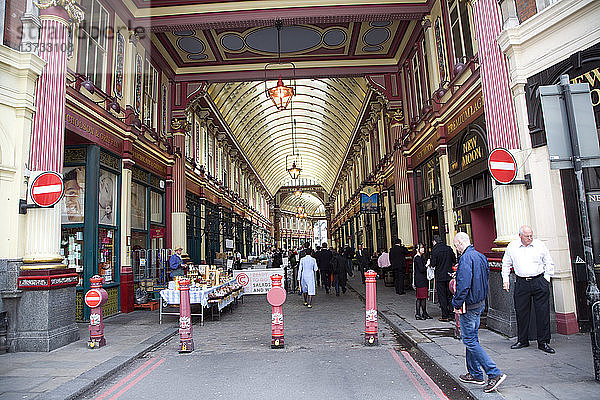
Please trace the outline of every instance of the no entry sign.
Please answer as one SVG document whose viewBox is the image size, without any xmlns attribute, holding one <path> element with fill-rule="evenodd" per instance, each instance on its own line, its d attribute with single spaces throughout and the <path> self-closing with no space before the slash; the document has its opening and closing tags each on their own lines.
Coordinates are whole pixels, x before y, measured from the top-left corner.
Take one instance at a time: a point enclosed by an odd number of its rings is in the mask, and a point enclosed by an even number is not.
<svg viewBox="0 0 600 400">
<path fill-rule="evenodd" d="M 64 185 L 61 176 L 54 172 L 43 172 L 35 178 L 31 186 L 31 200 L 37 205 L 41 207 L 52 207 L 62 198 L 64 191 Z"/>
<path fill-rule="evenodd" d="M 515 180 L 517 173 L 517 167 L 515 159 L 509 151 L 503 148 L 496 148 L 489 154 L 488 161 L 488 167 L 491 175 L 495 181 L 501 184 L 509 184 Z"/>
<path fill-rule="evenodd" d="M 85 294 L 84 300 L 87 306 L 91 308 L 95 308 L 99 306 L 102 300 L 102 296 L 100 292 L 98 290 L 92 289 Z"/>
</svg>

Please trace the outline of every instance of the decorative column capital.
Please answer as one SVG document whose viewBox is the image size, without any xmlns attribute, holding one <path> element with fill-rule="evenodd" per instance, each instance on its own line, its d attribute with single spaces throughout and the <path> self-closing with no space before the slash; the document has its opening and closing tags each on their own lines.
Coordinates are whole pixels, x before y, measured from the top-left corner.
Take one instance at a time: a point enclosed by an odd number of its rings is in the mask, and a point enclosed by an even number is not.
<svg viewBox="0 0 600 400">
<path fill-rule="evenodd" d="M 173 118 L 171 122 L 171 128 L 173 133 L 176 134 L 176 133 L 183 134 L 191 129 L 191 125 L 190 124 L 185 117 L 182 117 L 178 118 Z"/>
<path fill-rule="evenodd" d="M 75 3 L 75 0 L 33 0 L 34 5 L 41 10 L 45 10 L 49 10 L 48 14 L 53 16 L 53 14 L 49 9 L 53 7 L 59 7 L 65 10 L 71 22 L 78 24 L 82 22 L 85 15 L 82 9 L 79 5 Z M 54 15 L 56 16 L 61 17 L 61 15 Z"/>
</svg>

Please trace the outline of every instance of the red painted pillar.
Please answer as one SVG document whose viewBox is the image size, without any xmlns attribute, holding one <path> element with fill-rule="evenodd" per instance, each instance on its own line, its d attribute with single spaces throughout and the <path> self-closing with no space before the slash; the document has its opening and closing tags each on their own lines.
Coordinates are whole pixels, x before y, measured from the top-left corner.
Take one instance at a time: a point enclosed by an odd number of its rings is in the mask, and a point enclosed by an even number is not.
<svg viewBox="0 0 600 400">
<path fill-rule="evenodd" d="M 377 311 L 376 286 L 376 278 L 377 274 L 372 270 L 365 272 L 366 296 L 365 333 L 365 345 L 370 346 L 378 345 L 378 334 Z"/>
<path fill-rule="evenodd" d="M 179 353 L 188 353 L 194 351 L 193 333 L 191 315 L 190 295 L 189 291 L 190 279 L 184 278 L 179 280 L 180 302 L 180 309 L 179 332 L 180 336 Z"/>
</svg>

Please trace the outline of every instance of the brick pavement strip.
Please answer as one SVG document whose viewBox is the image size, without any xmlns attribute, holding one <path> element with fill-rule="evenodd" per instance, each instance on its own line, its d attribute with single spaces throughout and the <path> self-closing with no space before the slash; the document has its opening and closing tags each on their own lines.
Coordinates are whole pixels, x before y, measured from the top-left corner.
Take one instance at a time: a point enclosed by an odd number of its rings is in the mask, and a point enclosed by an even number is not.
<svg viewBox="0 0 600 400">
<path fill-rule="evenodd" d="M 595 381 L 589 334 L 581 333 L 569 336 L 554 334 L 552 338 L 552 345 L 557 352 L 554 356 L 538 351 L 535 340 L 529 348 L 511 351 L 510 346 L 516 339 L 507 337 L 487 329 L 481 329 L 479 337 L 483 346 L 500 368 L 508 377 L 500 387 L 497 393 L 484 393 L 480 387 L 458 383 L 475 398 L 488 400 L 495 399 L 525 400 L 589 398 L 596 399 L 600 398 L 600 384 Z M 427 309 L 433 320 L 420 321 L 414 320 L 415 302 L 414 291 L 409 291 L 404 295 L 396 295 L 393 287 L 385 287 L 382 280 L 377 280 L 377 294 L 379 315 L 410 342 L 425 353 L 441 368 L 454 377 L 466 372 L 463 343 L 451 337 L 454 323 L 439 322 L 440 308 L 428 300 Z M 349 278 L 349 286 L 364 300 L 364 286 L 355 273 L 354 278 Z"/>
<path fill-rule="evenodd" d="M 157 312 L 137 311 L 129 314 L 120 314 L 105 320 L 105 334 L 107 338 L 107 346 L 93 350 L 87 348 L 88 333 L 86 324 L 80 324 L 80 340 L 48 353 L 11 353 L 0 355 L 0 400 L 15 398 L 31 398 L 49 400 L 74 398 L 126 366 L 133 361 L 170 338 L 177 333 L 176 323 L 159 325 Z"/>
</svg>

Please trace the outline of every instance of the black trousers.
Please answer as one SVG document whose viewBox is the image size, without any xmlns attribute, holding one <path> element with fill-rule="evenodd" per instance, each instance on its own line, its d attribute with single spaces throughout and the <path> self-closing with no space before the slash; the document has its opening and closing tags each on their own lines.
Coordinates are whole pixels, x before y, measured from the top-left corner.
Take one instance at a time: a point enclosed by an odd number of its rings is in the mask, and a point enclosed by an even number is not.
<svg viewBox="0 0 600 400">
<path fill-rule="evenodd" d="M 397 294 L 400 294 L 405 292 L 404 286 L 405 278 L 405 273 L 404 269 L 400 268 L 394 270 L 394 276 L 395 290 Z"/>
<path fill-rule="evenodd" d="M 453 295 L 450 291 L 449 286 L 449 281 L 440 281 L 436 280 L 436 290 L 438 298 L 438 302 L 441 310 L 442 318 L 449 318 L 453 314 L 453 310 L 451 308 L 451 300 Z"/>
<path fill-rule="evenodd" d="M 329 292 L 331 285 L 331 271 L 329 270 L 320 270 L 321 282 L 326 291 Z"/>
<path fill-rule="evenodd" d="M 548 343 L 550 339 L 549 300 L 550 293 L 549 282 L 542 276 L 529 280 L 516 277 L 514 296 L 514 301 L 517 321 L 518 335 L 518 341 L 524 343 L 529 343 L 529 331 L 531 306 L 532 302 L 535 310 L 537 335 L 537 339 L 538 343 Z"/>
</svg>

